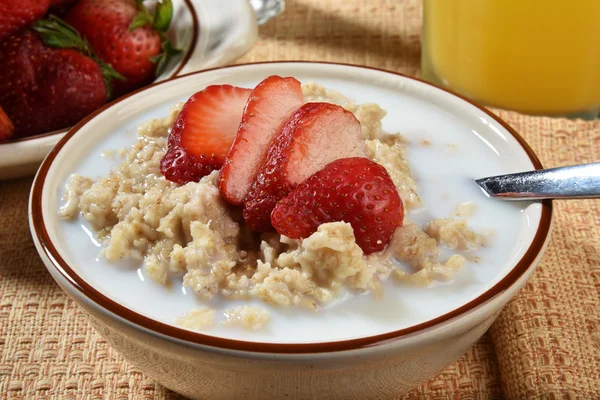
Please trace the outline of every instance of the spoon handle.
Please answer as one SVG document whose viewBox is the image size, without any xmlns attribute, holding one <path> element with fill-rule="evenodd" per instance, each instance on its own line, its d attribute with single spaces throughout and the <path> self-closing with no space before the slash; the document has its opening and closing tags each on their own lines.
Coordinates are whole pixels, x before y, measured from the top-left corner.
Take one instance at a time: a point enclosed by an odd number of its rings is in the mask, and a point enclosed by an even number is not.
<svg viewBox="0 0 600 400">
<path fill-rule="evenodd" d="M 475 181 L 488 195 L 505 200 L 559 199 L 586 198 L 600 198 L 600 162 L 594 163 L 548 169 L 484 178 Z"/>
</svg>

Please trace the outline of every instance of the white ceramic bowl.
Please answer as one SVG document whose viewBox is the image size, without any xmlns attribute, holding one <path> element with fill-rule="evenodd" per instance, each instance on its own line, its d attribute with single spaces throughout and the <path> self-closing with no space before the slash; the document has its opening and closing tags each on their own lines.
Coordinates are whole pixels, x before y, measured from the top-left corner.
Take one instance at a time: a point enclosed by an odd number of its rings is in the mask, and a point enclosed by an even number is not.
<svg viewBox="0 0 600 400">
<path fill-rule="evenodd" d="M 393 398 L 436 374 L 448 364 L 461 356 L 490 326 L 502 308 L 517 292 L 533 271 L 549 239 L 553 209 L 549 201 L 518 204 L 518 222 L 509 226 L 511 244 L 504 253 L 498 253 L 502 261 L 472 269 L 473 276 L 482 278 L 470 286 L 456 281 L 439 288 L 401 289 L 411 294 L 401 307 L 387 304 L 390 314 L 399 314 L 397 328 L 373 334 L 349 334 L 336 340 L 325 330 L 321 341 L 317 338 L 268 341 L 262 336 L 213 336 L 179 328 L 158 311 L 150 297 L 162 298 L 160 292 L 144 292 L 146 286 L 124 286 L 113 279 L 109 265 L 96 264 L 94 252 L 83 230 L 76 231 L 58 218 L 57 210 L 65 181 L 72 172 L 96 175 L 106 173 L 109 165 L 97 155 L 107 146 L 133 142 L 135 128 L 141 121 L 166 114 L 169 106 L 210 84 L 227 83 L 250 87 L 269 75 L 295 76 L 303 82 L 314 80 L 360 101 L 375 101 L 388 111 L 383 128 L 401 132 L 410 138 L 426 137 L 433 141 L 452 141 L 460 147 L 467 137 L 480 143 L 477 153 L 465 152 L 459 158 L 485 161 L 463 171 L 474 176 L 541 168 L 541 164 L 527 144 L 505 123 L 488 111 L 444 90 L 416 79 L 385 71 L 339 64 L 282 62 L 227 67 L 193 74 L 157 84 L 105 106 L 73 128 L 47 156 L 36 176 L 30 198 L 30 225 L 36 247 L 47 268 L 58 283 L 89 315 L 90 322 L 110 344 L 144 372 L 165 386 L 191 398 L 312 398 L 347 399 Z M 424 189 L 452 181 L 453 168 L 465 160 L 455 160 L 450 164 L 420 175 Z M 494 200 L 482 199 L 482 210 L 494 210 Z M 323 314 L 336 324 L 335 314 Z"/>
<path fill-rule="evenodd" d="M 255 42 L 258 34 L 256 18 L 248 0 L 222 0 L 218 2 L 211 0 L 173 0 L 174 15 L 170 33 L 178 47 L 183 50 L 183 55 L 178 62 L 174 63 L 154 81 L 158 82 L 191 72 L 225 65 L 239 57 L 249 50 Z M 48 152 L 64 135 L 69 129 L 62 129 L 30 137 L 0 143 L 0 180 L 33 175 Z"/>
</svg>

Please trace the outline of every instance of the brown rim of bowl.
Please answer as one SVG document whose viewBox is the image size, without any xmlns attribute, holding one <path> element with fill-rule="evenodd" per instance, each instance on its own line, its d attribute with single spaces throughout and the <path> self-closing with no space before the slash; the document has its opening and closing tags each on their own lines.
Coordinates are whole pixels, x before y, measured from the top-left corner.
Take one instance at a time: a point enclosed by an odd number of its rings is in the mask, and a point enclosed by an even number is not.
<svg viewBox="0 0 600 400">
<path fill-rule="evenodd" d="M 277 353 L 282 354 L 305 353 L 317 353 L 353 350 L 370 347 L 426 329 L 450 320 L 484 303 L 509 288 L 528 270 L 542 250 L 550 231 L 552 216 L 552 201 L 542 201 L 542 213 L 540 223 L 531 245 L 516 266 L 494 286 L 473 300 L 450 312 L 428 321 L 403 329 L 378 335 L 348 340 L 316 343 L 270 343 L 241 341 L 211 336 L 178 328 L 155 320 L 135 312 L 105 296 L 86 282 L 69 267 L 50 240 L 42 215 L 42 206 L 41 202 L 43 185 L 51 164 L 64 144 L 91 119 L 113 105 L 147 88 L 133 92 L 102 107 L 76 125 L 64 136 L 44 160 L 34 180 L 31 196 L 31 218 L 36 235 L 45 254 L 60 274 L 80 292 L 99 306 L 136 325 L 165 336 L 180 340 L 217 348 L 258 353 Z M 370 67 L 339 63 L 296 61 L 275 61 L 234 65 L 190 73 L 174 79 L 216 70 L 252 65 L 292 63 L 326 64 L 374 70 L 418 81 L 437 88 L 458 97 L 484 112 L 510 132 L 527 154 L 536 169 L 542 169 L 542 165 L 533 151 L 520 135 L 506 123 L 488 110 L 461 96 L 417 78 L 410 77 L 396 72 Z M 154 84 L 148 87 L 162 85 L 165 81 Z"/>
<path fill-rule="evenodd" d="M 195 49 L 197 43 L 199 30 L 199 23 L 196 10 L 191 0 L 183 0 L 187 6 L 192 16 L 192 29 L 193 27 L 192 39 L 189 50 L 184 55 L 181 60 L 181 61 L 170 76 L 161 82 L 170 80 L 176 78 L 181 71 L 189 61 Z M 74 127 L 60 129 L 32 136 L 22 137 L 4 142 L 0 142 L 0 146 L 15 143 L 38 139 L 55 135 L 67 132 Z M 119 99 L 128 97 L 129 93 L 127 93 Z M 141 88 L 141 89 L 155 85 L 153 83 L 149 85 Z M 104 105 L 112 104 L 112 102 L 109 102 Z"/>
</svg>

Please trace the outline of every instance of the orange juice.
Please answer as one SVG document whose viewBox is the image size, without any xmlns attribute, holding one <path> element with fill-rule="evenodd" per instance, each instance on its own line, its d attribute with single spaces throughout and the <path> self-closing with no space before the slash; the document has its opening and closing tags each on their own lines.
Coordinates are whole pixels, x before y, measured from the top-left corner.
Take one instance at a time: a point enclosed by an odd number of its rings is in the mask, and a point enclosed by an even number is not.
<svg viewBox="0 0 600 400">
<path fill-rule="evenodd" d="M 459 93 L 489 105 L 528 113 L 552 115 L 567 114 L 597 110 L 600 106 L 600 0 L 424 0 L 423 52 L 423 78 L 443 84 Z"/>
</svg>

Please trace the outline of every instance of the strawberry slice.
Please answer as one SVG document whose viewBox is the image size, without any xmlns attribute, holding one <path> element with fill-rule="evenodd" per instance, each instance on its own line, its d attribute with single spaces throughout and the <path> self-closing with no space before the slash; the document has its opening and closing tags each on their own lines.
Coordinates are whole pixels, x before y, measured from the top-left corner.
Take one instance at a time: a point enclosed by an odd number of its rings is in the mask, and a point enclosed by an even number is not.
<svg viewBox="0 0 600 400">
<path fill-rule="evenodd" d="M 341 158 L 365 156 L 365 145 L 362 136 L 360 124 L 353 114 L 337 105 L 326 103 L 307 103 L 298 109 L 285 124 L 273 141 L 263 165 L 247 196 L 243 212 L 244 218 L 250 229 L 260 232 L 272 230 L 270 215 L 277 202 L 284 197 L 298 184 L 333 161 Z"/>
<path fill-rule="evenodd" d="M 300 82 L 291 77 L 285 78 L 277 76 L 270 76 L 257 85 L 251 94 L 245 109 L 235 141 L 220 172 L 219 187 L 222 196 L 229 202 L 235 205 L 242 205 L 245 198 L 262 164 L 271 142 L 283 124 L 294 111 L 303 104 L 304 100 Z"/>
<path fill-rule="evenodd" d="M 10 119 L 0 106 L 0 141 L 9 140 L 7 139 L 11 138 L 14 132 L 14 126 Z"/>
<path fill-rule="evenodd" d="M 169 136 L 168 150 L 161 162 L 161 171 L 165 178 L 175 183 L 184 184 L 191 181 L 197 181 L 214 170 L 221 168 L 237 132 L 245 105 L 252 90 L 228 85 L 212 85 L 194 95 L 186 102 L 176 120 Z"/>
<path fill-rule="evenodd" d="M 306 238 L 316 231 L 320 224 L 337 221 L 342 221 L 352 224 L 356 242 L 366 255 L 383 250 L 389 242 L 396 228 L 402 225 L 404 214 L 403 205 L 393 182 L 384 167 L 365 158 L 347 158 L 334 161 L 297 186 L 291 193 L 277 204 L 271 215 L 272 224 L 279 233 L 291 238 Z"/>
</svg>

